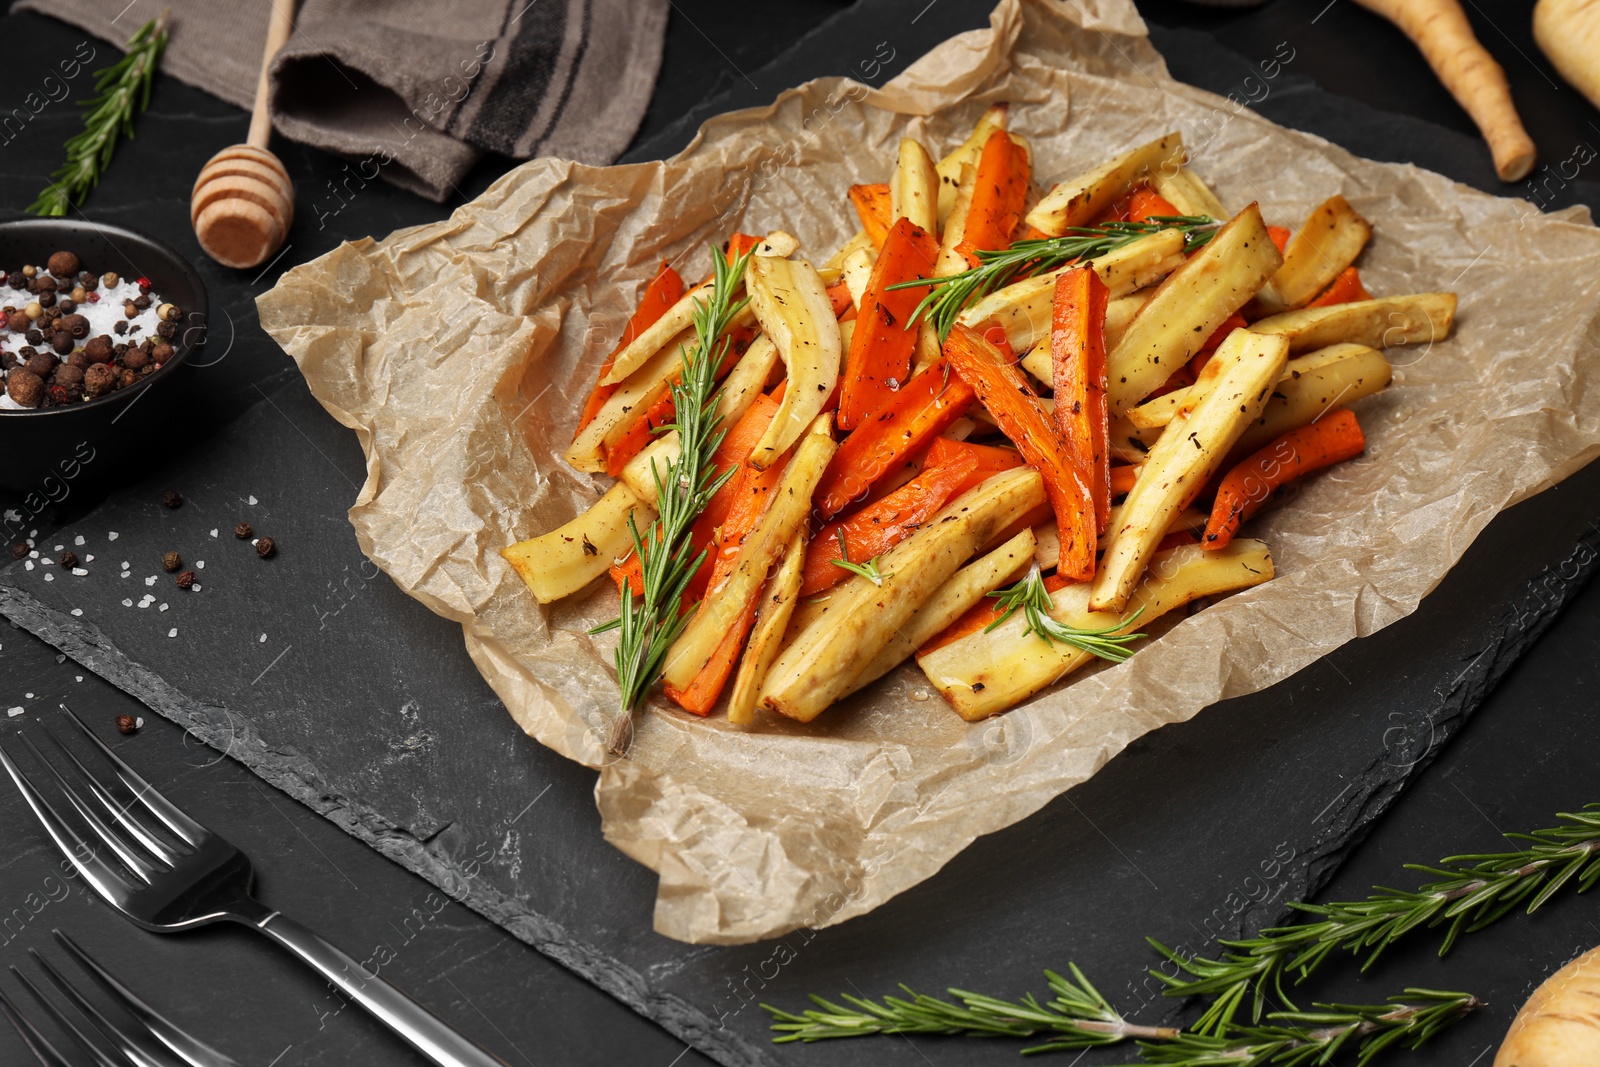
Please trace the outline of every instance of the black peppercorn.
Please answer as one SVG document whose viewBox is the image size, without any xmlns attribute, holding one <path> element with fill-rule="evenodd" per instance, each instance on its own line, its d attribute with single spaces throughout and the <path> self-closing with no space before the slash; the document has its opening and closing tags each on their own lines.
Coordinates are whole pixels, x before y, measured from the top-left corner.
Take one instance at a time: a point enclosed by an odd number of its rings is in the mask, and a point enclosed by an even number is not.
<svg viewBox="0 0 1600 1067">
<path fill-rule="evenodd" d="M 151 301 L 146 291 L 142 291 L 140 296 L 136 297 L 132 302 L 133 306 L 141 311 L 150 308 Z"/>
<path fill-rule="evenodd" d="M 80 271 L 77 278 L 78 285 L 88 291 L 92 292 L 97 290 L 99 286 L 99 277 L 87 271 Z"/>
<path fill-rule="evenodd" d="M 116 334 L 123 335 L 127 333 L 128 326 L 127 322 L 123 320 L 120 320 L 114 323 L 113 329 Z"/>
<path fill-rule="evenodd" d="M 258 557 L 265 559 L 270 558 L 275 555 L 275 543 L 271 537 L 260 537 L 255 543 L 255 547 Z"/>
<path fill-rule="evenodd" d="M 27 556 L 30 550 L 26 543 L 19 542 L 13 545 L 11 549 L 11 553 L 14 559 L 20 560 Z"/>
<path fill-rule="evenodd" d="M 65 363 L 81 370 L 86 370 L 93 362 L 85 350 L 79 350 L 68 356 Z"/>
<path fill-rule="evenodd" d="M 169 551 L 162 556 L 162 565 L 165 570 L 169 572 L 174 572 L 179 570 L 182 565 L 181 555 L 175 551 Z"/>
<path fill-rule="evenodd" d="M 163 506 L 173 510 L 182 504 L 182 499 L 178 492 L 172 489 L 168 489 L 163 492 L 161 498 Z"/>
<path fill-rule="evenodd" d="M 253 531 L 249 522 L 239 522 L 234 528 L 234 536 L 241 540 L 246 540 L 251 538 Z"/>
<path fill-rule="evenodd" d="M 168 321 L 159 324 L 156 329 L 157 335 L 163 339 L 170 340 L 176 337 L 178 330 L 178 325 L 176 322 Z"/>
<path fill-rule="evenodd" d="M 29 328 L 25 333 L 25 339 L 30 346 L 38 346 L 43 344 L 43 332 L 36 328 Z"/>
<path fill-rule="evenodd" d="M 54 292 L 58 289 L 58 282 L 52 277 L 42 275 L 34 277 L 33 288 L 37 293 Z"/>
<path fill-rule="evenodd" d="M 78 559 L 73 551 L 69 549 L 61 552 L 58 561 L 61 566 L 65 568 L 75 568 L 78 563 Z"/>
<path fill-rule="evenodd" d="M 116 716 L 115 722 L 118 730 L 124 734 L 134 734 L 139 728 L 139 722 L 134 716 L 124 714 Z"/>
<path fill-rule="evenodd" d="M 191 570 L 184 571 L 177 576 L 176 583 L 180 589 L 189 589 L 194 585 L 196 578 L 196 573 Z"/>
<path fill-rule="evenodd" d="M 68 297 L 64 297 L 58 302 L 57 309 L 61 311 L 63 315 L 68 315 L 72 314 L 76 311 L 77 305 L 76 301 Z"/>
<path fill-rule="evenodd" d="M 130 368 L 125 367 L 120 373 L 118 377 L 118 386 L 124 388 L 129 387 L 137 381 L 139 376 L 138 372 Z"/>
<path fill-rule="evenodd" d="M 56 293 L 52 290 L 43 290 L 38 293 L 36 298 L 41 307 L 48 309 L 55 305 L 57 298 Z"/>
</svg>

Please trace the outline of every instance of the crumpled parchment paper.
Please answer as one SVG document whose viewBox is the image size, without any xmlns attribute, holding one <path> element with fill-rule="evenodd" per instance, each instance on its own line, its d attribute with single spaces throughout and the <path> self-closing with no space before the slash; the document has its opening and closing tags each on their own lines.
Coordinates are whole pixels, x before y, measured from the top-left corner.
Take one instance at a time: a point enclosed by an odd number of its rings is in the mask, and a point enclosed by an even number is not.
<svg viewBox="0 0 1600 1067">
<path fill-rule="evenodd" d="M 1171 81 L 1129 0 L 1003 0 L 987 29 L 945 42 L 880 91 L 832 78 L 783 93 L 773 105 L 714 118 L 671 162 L 597 168 L 547 158 L 522 165 L 442 222 L 348 244 L 290 272 L 258 302 L 263 325 L 297 361 L 323 406 L 360 436 L 369 475 L 350 516 L 364 551 L 406 591 L 464 628 L 468 651 L 522 728 L 548 747 L 600 770 L 595 793 L 609 841 L 660 874 L 654 921 L 658 932 L 688 942 L 739 943 L 844 921 L 927 878 L 978 836 L 1018 821 L 1093 773 L 1139 735 L 1224 699 L 1260 689 L 1414 610 L 1496 512 L 1551 485 L 1600 453 L 1600 235 L 1581 208 L 1546 217 L 1525 202 L 1491 197 L 1413 167 L 1366 162 L 1315 137 L 1279 128 L 1221 98 Z M 1458 290 L 1461 315 L 1450 340 L 1391 351 L 1395 384 L 1360 405 L 1368 455 L 1324 473 L 1253 527 L 1273 547 L 1277 579 L 1186 617 L 1124 664 L 1088 674 L 988 723 L 963 724 L 908 665 L 806 726 L 770 717 L 750 732 L 654 704 L 641 715 L 630 760 L 607 760 L 603 744 L 616 704 L 611 637 L 584 633 L 617 611 L 612 584 L 542 609 L 497 554 L 499 547 L 557 527 L 598 497 L 605 481 L 571 471 L 561 460 L 582 401 L 644 283 L 666 257 L 690 280 L 709 270 L 708 246 L 734 231 L 789 230 L 819 263 L 857 229 L 844 195 L 851 182 L 887 180 L 899 136 L 919 136 L 937 157 L 963 139 L 986 103 L 1011 100 L 1012 127 L 1032 139 L 1040 181 L 1060 180 L 1175 128 L 1183 132 L 1194 167 L 1234 212 L 1258 199 L 1269 222 L 1293 227 L 1322 199 L 1341 192 L 1377 229 L 1359 265 L 1375 294 Z"/>
</svg>

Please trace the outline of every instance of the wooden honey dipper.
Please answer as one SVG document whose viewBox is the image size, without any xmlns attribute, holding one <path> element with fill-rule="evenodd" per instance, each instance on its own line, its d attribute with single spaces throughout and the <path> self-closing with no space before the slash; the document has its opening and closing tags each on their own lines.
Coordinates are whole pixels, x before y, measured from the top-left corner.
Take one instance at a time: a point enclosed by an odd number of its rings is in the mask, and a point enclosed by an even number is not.
<svg viewBox="0 0 1600 1067">
<path fill-rule="evenodd" d="M 280 160 L 267 147 L 272 130 L 268 107 L 268 66 L 289 35 L 293 20 L 293 0 L 272 0 L 270 24 L 246 143 L 228 147 L 214 155 L 200 171 L 191 194 L 191 221 L 202 248 L 217 262 L 236 269 L 259 266 L 282 246 L 293 219 L 294 191 L 290 177 Z"/>
</svg>

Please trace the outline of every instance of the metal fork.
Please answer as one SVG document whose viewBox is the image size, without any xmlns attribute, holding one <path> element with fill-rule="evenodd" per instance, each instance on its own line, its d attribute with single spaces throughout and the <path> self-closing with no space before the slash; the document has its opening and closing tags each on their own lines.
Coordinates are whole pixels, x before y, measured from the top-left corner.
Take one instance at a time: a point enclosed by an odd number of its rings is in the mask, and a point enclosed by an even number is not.
<svg viewBox="0 0 1600 1067">
<path fill-rule="evenodd" d="M 0 747 L 0 761 L 52 839 L 86 881 L 106 901 L 140 927 L 163 934 L 223 921 L 237 922 L 264 933 L 324 977 L 344 995 L 364 1008 L 439 1067 L 505 1067 L 504 1062 L 481 1049 L 390 983 L 308 929 L 257 901 L 252 895 L 253 870 L 249 857 L 175 807 L 116 755 L 63 703 L 65 715 L 103 756 L 131 797 L 125 804 L 49 731 L 45 730 L 76 771 L 85 791 L 78 790 L 25 734 L 18 733 L 95 839 L 119 862 L 109 862 L 51 804 Z M 169 842 L 148 821 L 153 820 L 177 841 Z"/>
<path fill-rule="evenodd" d="M 117 1050 L 109 1055 L 64 1014 L 15 965 L 10 970 L 57 1025 L 83 1049 L 97 1067 L 153 1067 L 172 1062 L 169 1053 L 191 1067 L 238 1067 L 237 1062 L 190 1036 L 153 1009 L 94 960 L 60 930 L 52 931 L 57 940 L 119 1005 L 143 1027 L 143 1033 L 130 1034 L 106 1017 L 36 950 L 28 950 L 51 983 Z M 68 1062 L 4 992 L 0 990 L 0 1009 L 44 1067 L 71 1067 Z M 153 1037 L 161 1044 L 153 1045 L 147 1038 Z"/>
</svg>

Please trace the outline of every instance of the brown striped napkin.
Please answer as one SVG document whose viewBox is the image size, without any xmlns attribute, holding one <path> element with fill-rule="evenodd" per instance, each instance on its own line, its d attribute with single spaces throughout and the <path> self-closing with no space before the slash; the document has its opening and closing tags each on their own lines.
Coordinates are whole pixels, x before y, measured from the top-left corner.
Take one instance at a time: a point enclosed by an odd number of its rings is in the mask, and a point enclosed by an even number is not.
<svg viewBox="0 0 1600 1067">
<path fill-rule="evenodd" d="M 275 128 L 286 137 L 349 157 L 363 181 L 377 175 L 436 200 L 444 200 L 485 151 L 521 158 L 558 156 L 592 164 L 608 164 L 627 146 L 644 114 L 659 68 L 669 0 L 354 0 L 302 0 L 293 33 L 271 67 L 271 105 Z M 252 104 L 270 7 L 266 1 L 221 4 L 208 0 L 23 0 L 15 7 L 61 18 L 120 46 L 141 23 L 170 7 L 173 33 L 162 64 L 166 73 L 247 109 Z"/>
</svg>

